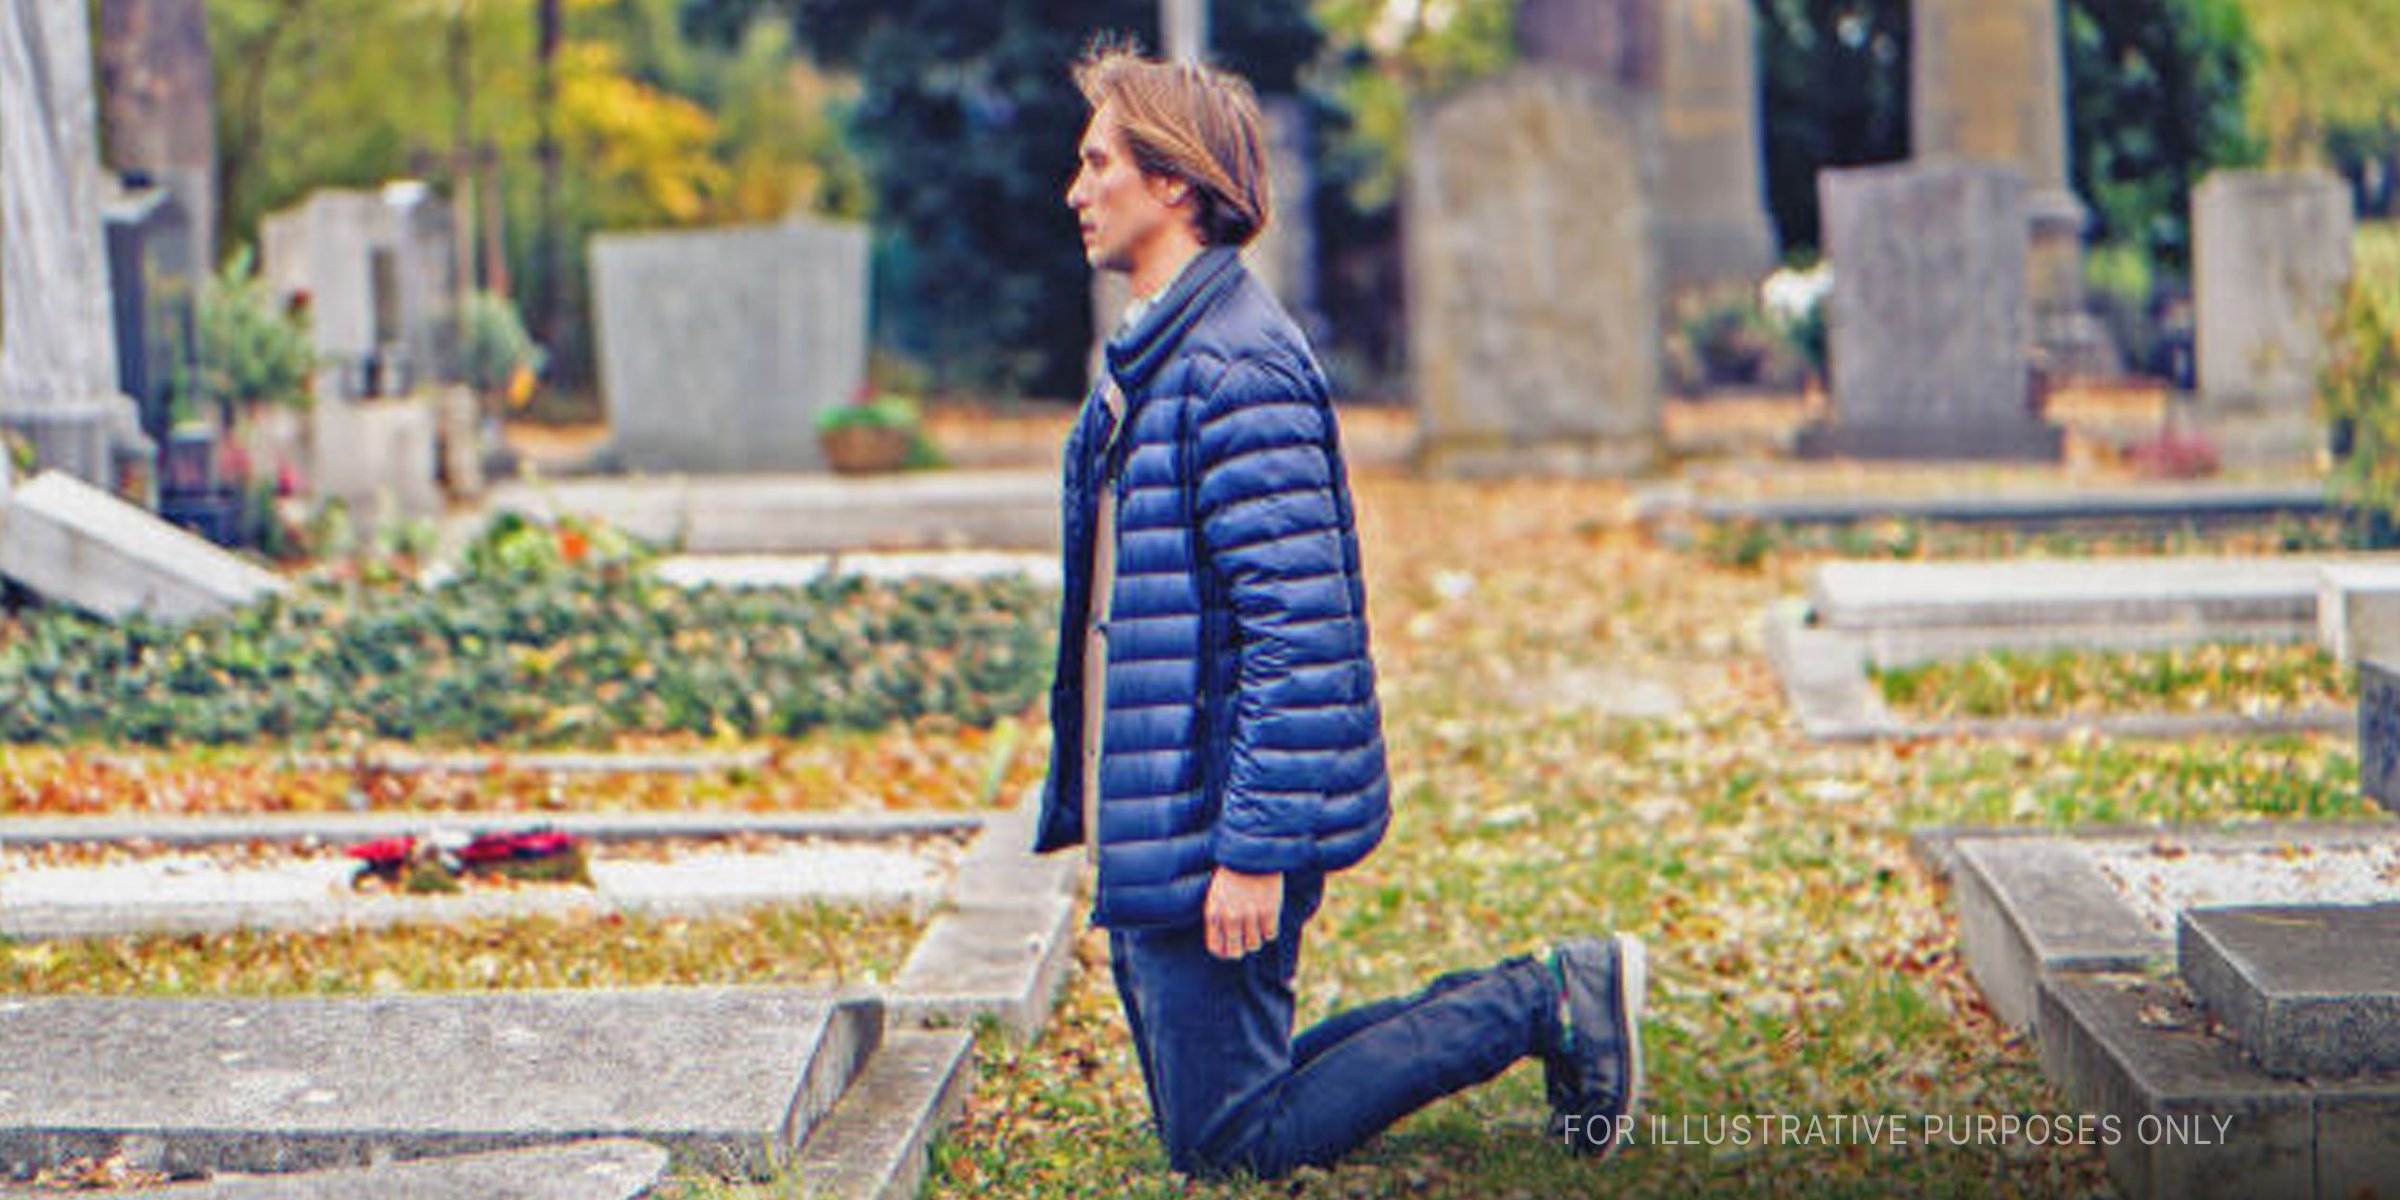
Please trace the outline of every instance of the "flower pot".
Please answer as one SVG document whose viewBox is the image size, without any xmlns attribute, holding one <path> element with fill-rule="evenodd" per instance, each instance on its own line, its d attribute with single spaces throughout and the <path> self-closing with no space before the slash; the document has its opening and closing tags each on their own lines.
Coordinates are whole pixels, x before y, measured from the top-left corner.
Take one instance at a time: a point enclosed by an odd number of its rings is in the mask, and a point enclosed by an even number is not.
<svg viewBox="0 0 2400 1200">
<path fill-rule="evenodd" d="M 820 445 L 831 468 L 839 474 L 857 474 L 896 471 L 907 462 L 911 441 L 908 430 L 884 426 L 847 426 L 820 431 Z"/>
</svg>

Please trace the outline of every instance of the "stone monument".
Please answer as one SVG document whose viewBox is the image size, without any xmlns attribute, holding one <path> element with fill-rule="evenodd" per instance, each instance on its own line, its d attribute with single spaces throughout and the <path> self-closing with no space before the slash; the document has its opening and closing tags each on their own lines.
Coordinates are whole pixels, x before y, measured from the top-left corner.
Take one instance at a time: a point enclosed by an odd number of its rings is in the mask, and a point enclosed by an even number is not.
<svg viewBox="0 0 2400 1200">
<path fill-rule="evenodd" d="M 1671 6 L 1665 29 L 1661 106 L 1662 164 L 1659 221 L 1665 287 L 1669 296 L 1754 289 L 1776 263 L 1776 245 L 1765 205 L 1753 13 L 1748 0 L 1686 0 Z"/>
<path fill-rule="evenodd" d="M 2025 260 L 2030 229 L 2024 216 L 2028 187 L 2022 174 L 2001 163 L 1962 161 L 1824 171 L 1819 177 L 1827 252 L 1836 274 L 1827 318 L 1834 420 L 1802 431 L 1798 449 L 1808 457 L 1965 459 L 2058 458 L 2062 433 L 2042 421 L 2029 405 Z"/>
<path fill-rule="evenodd" d="M 2311 417 L 2316 373 L 2325 356 L 2325 322 L 2339 303 L 2351 272 L 2353 218 L 2349 188 L 2337 177 L 2323 172 L 2219 171 L 2208 176 L 2192 194 L 2198 393 L 2211 410 L 2243 410 Z"/>
<path fill-rule="evenodd" d="M 84 4 L 49 0 L 0 0 L 0 221 L 0 426 L 31 440 L 40 462 L 113 490 L 135 475 L 146 477 L 150 448 L 132 401 L 119 393 L 102 211 L 89 31 Z"/>
<path fill-rule="evenodd" d="M 194 260 L 205 269 L 214 264 L 217 171 L 213 116 L 215 87 L 203 0 L 100 0 L 100 68 L 109 165 L 120 172 L 140 174 L 171 192 L 191 223 Z"/>
<path fill-rule="evenodd" d="M 2061 367 L 2107 371 L 2114 363 L 2113 345 L 2084 311 L 2079 238 L 2087 219 L 2084 207 L 2071 191 L 2067 162 L 2067 129 L 2059 0 L 1911 0 L 1911 91 L 1912 157 L 1927 161 L 1959 158 L 2012 164 L 2028 183 L 2026 205 L 2031 234 L 2027 263 L 2034 337 Z"/>
<path fill-rule="evenodd" d="M 1416 465 L 1433 474 L 1472 476 L 1523 474 L 1613 475 L 1639 472 L 1654 463 L 1662 444 L 1658 269 L 1654 213 L 1658 160 L 1655 102 L 1599 71 L 1543 61 L 1528 43 L 1529 61 L 1423 110 L 1412 124 L 1412 165 L 1405 223 L 1411 384 L 1419 419 Z"/>
<path fill-rule="evenodd" d="M 796 218 L 775 225 L 595 237 L 591 257 L 601 380 L 616 452 L 628 466 L 641 469 L 714 472 L 822 469 L 814 421 L 817 412 L 850 401 L 865 381 L 869 300 L 867 236 L 860 227 Z"/>
<path fill-rule="evenodd" d="M 262 277 L 285 304 L 304 308 L 320 367 L 314 391 L 321 401 L 403 394 L 446 373 L 456 291 L 453 233 L 447 207 L 421 182 L 403 180 L 376 191 L 329 189 L 312 193 L 295 206 L 267 216 L 261 223 Z"/>
</svg>

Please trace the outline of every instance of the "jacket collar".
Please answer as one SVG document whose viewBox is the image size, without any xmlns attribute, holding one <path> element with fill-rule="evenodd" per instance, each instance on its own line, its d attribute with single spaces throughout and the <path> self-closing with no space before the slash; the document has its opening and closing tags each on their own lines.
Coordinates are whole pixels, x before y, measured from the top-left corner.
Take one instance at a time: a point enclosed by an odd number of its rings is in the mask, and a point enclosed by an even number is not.
<svg viewBox="0 0 2400 1200">
<path fill-rule="evenodd" d="M 1133 325 L 1110 338 L 1104 350 L 1109 371 L 1126 397 L 1134 397 L 1167 360 L 1186 332 L 1218 297 L 1231 290 L 1243 276 L 1237 249 L 1211 245 L 1190 262 L 1175 281 Z"/>
</svg>

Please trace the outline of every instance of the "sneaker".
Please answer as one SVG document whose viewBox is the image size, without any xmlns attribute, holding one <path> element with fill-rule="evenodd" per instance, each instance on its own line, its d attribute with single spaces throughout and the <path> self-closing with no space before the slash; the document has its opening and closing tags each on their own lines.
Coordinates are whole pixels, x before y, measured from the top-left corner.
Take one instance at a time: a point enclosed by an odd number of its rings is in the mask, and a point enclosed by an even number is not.
<svg viewBox="0 0 2400 1200">
<path fill-rule="evenodd" d="M 1559 1047 L 1546 1057 L 1546 1091 L 1552 1111 L 1550 1131 L 1573 1154 L 1605 1158 L 1630 1140 L 1641 1093 L 1640 1026 L 1646 991 L 1645 947 L 1632 935 L 1620 933 L 1605 941 L 1585 939 L 1558 945 L 1550 961 L 1562 998 L 1564 1028 Z"/>
</svg>

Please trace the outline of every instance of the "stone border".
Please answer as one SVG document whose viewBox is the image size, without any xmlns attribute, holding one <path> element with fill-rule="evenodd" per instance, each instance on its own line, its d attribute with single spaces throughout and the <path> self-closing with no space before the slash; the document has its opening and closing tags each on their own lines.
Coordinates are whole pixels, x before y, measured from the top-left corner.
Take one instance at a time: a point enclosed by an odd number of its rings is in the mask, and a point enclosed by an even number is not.
<svg viewBox="0 0 2400 1200">
<path fill-rule="evenodd" d="M 103 842 L 144 842 L 183 847 L 263 841 L 341 843 L 420 833 L 428 829 L 546 826 L 600 843 L 675 837 L 702 838 L 749 835 L 847 841 L 976 834 L 988 821 L 978 812 L 868 812 L 793 813 L 681 812 L 569 813 L 450 811 L 184 817 L 0 817 L 0 848 Z"/>
<path fill-rule="evenodd" d="M 630 1200 L 651 1194 L 666 1174 L 669 1156 L 663 1148 L 634 1139 L 603 1138 L 440 1158 L 416 1159 L 293 1175 L 224 1175 L 207 1181 L 106 1193 L 116 1200 L 302 1200 L 335 1195 L 351 1200 L 482 1200 L 499 1195 L 525 1200 Z M 0 1185 L 0 1197 L 19 1194 Z"/>
<path fill-rule="evenodd" d="M 692 776 L 765 769 L 773 762 L 772 752 L 763 749 L 731 752 L 631 753 L 553 751 L 424 753 L 383 751 L 353 755 L 297 753 L 284 757 L 282 766 L 294 771 L 363 771 L 394 775 L 495 774 L 512 772 L 560 775 L 625 775 L 658 774 Z"/>
<path fill-rule="evenodd" d="M 2197 852 L 2225 851 L 2304 838 L 2331 847 L 2400 841 L 2400 825 L 2356 822 L 2266 822 L 2233 827 L 2171 828 L 2118 827 L 2069 835 L 2042 829 L 1928 830 L 1912 836 L 1913 848 L 1932 870 L 1949 878 L 1958 912 L 1960 955 L 1996 1014 L 2035 1037 L 2046 1072 L 2081 1112 L 2114 1120 L 2121 1138 L 2104 1151 L 2114 1179 L 2137 1200 L 2181 1200 L 2185 1197 L 2301 1196 L 2332 1200 L 2400 1184 L 2400 1075 L 2321 1084 L 2272 1078 L 2192 1004 L 2182 985 L 2166 977 L 2176 963 L 2174 938 L 2151 930 L 2074 845 L 2074 840 L 2169 837 Z M 2174 1128 L 2209 1135 L 2211 1141 L 2175 1143 L 2165 1135 Z M 2140 1137 L 2143 1121 L 2184 1123 L 2154 1125 L 2161 1138 Z"/>
<path fill-rule="evenodd" d="M 950 907 L 936 917 L 895 979 L 889 1001 L 901 1018 L 938 1027 L 990 1015 L 1011 1035 L 1027 1042 L 1037 1037 L 1049 1014 L 1071 958 L 1081 908 L 1077 895 L 1083 859 L 1067 852 L 1038 858 L 1031 853 L 1039 801 L 1030 795 L 1016 807 L 992 818 L 961 860 L 953 878 Z"/>
<path fill-rule="evenodd" d="M 1741 521 L 1785 525 L 1849 524 L 1889 519 L 1978 524 L 2050 525 L 2081 522 L 2111 524 L 2217 524 L 2317 517 L 2337 512 L 2320 486 L 2250 487 L 2156 485 L 2147 487 L 2045 494 L 1985 495 L 1911 498 L 1854 497 L 1697 501 L 1672 489 L 1654 489 L 1636 500 L 1636 513 L 1644 521 L 1686 513 L 1708 521 Z"/>
<path fill-rule="evenodd" d="M 2271 713 L 2120 714 L 2050 718 L 2007 718 L 1910 721 L 1891 712 L 1868 678 L 1869 638 L 1862 632 L 1826 629 L 1809 624 L 1807 602 L 1789 598 L 1770 606 L 1765 617 L 1764 644 L 1793 714 L 1807 738 L 1824 742 L 1863 742 L 1892 739 L 2007 738 L 2054 740 L 2086 733 L 2117 739 L 2185 739 L 2209 736 L 2243 737 L 2301 733 L 2355 733 L 2356 716 L 2351 710 L 2322 707 Z M 1977 640 L 1974 651 L 1995 648 Z"/>
<path fill-rule="evenodd" d="M 973 1036 L 963 1031 L 902 1031 L 890 1034 L 833 1113 L 813 1131 L 799 1152 L 799 1168 L 806 1195 L 824 1200 L 908 1200 L 916 1196 L 928 1167 L 931 1144 L 937 1132 L 957 1120 L 974 1080 Z"/>
</svg>

